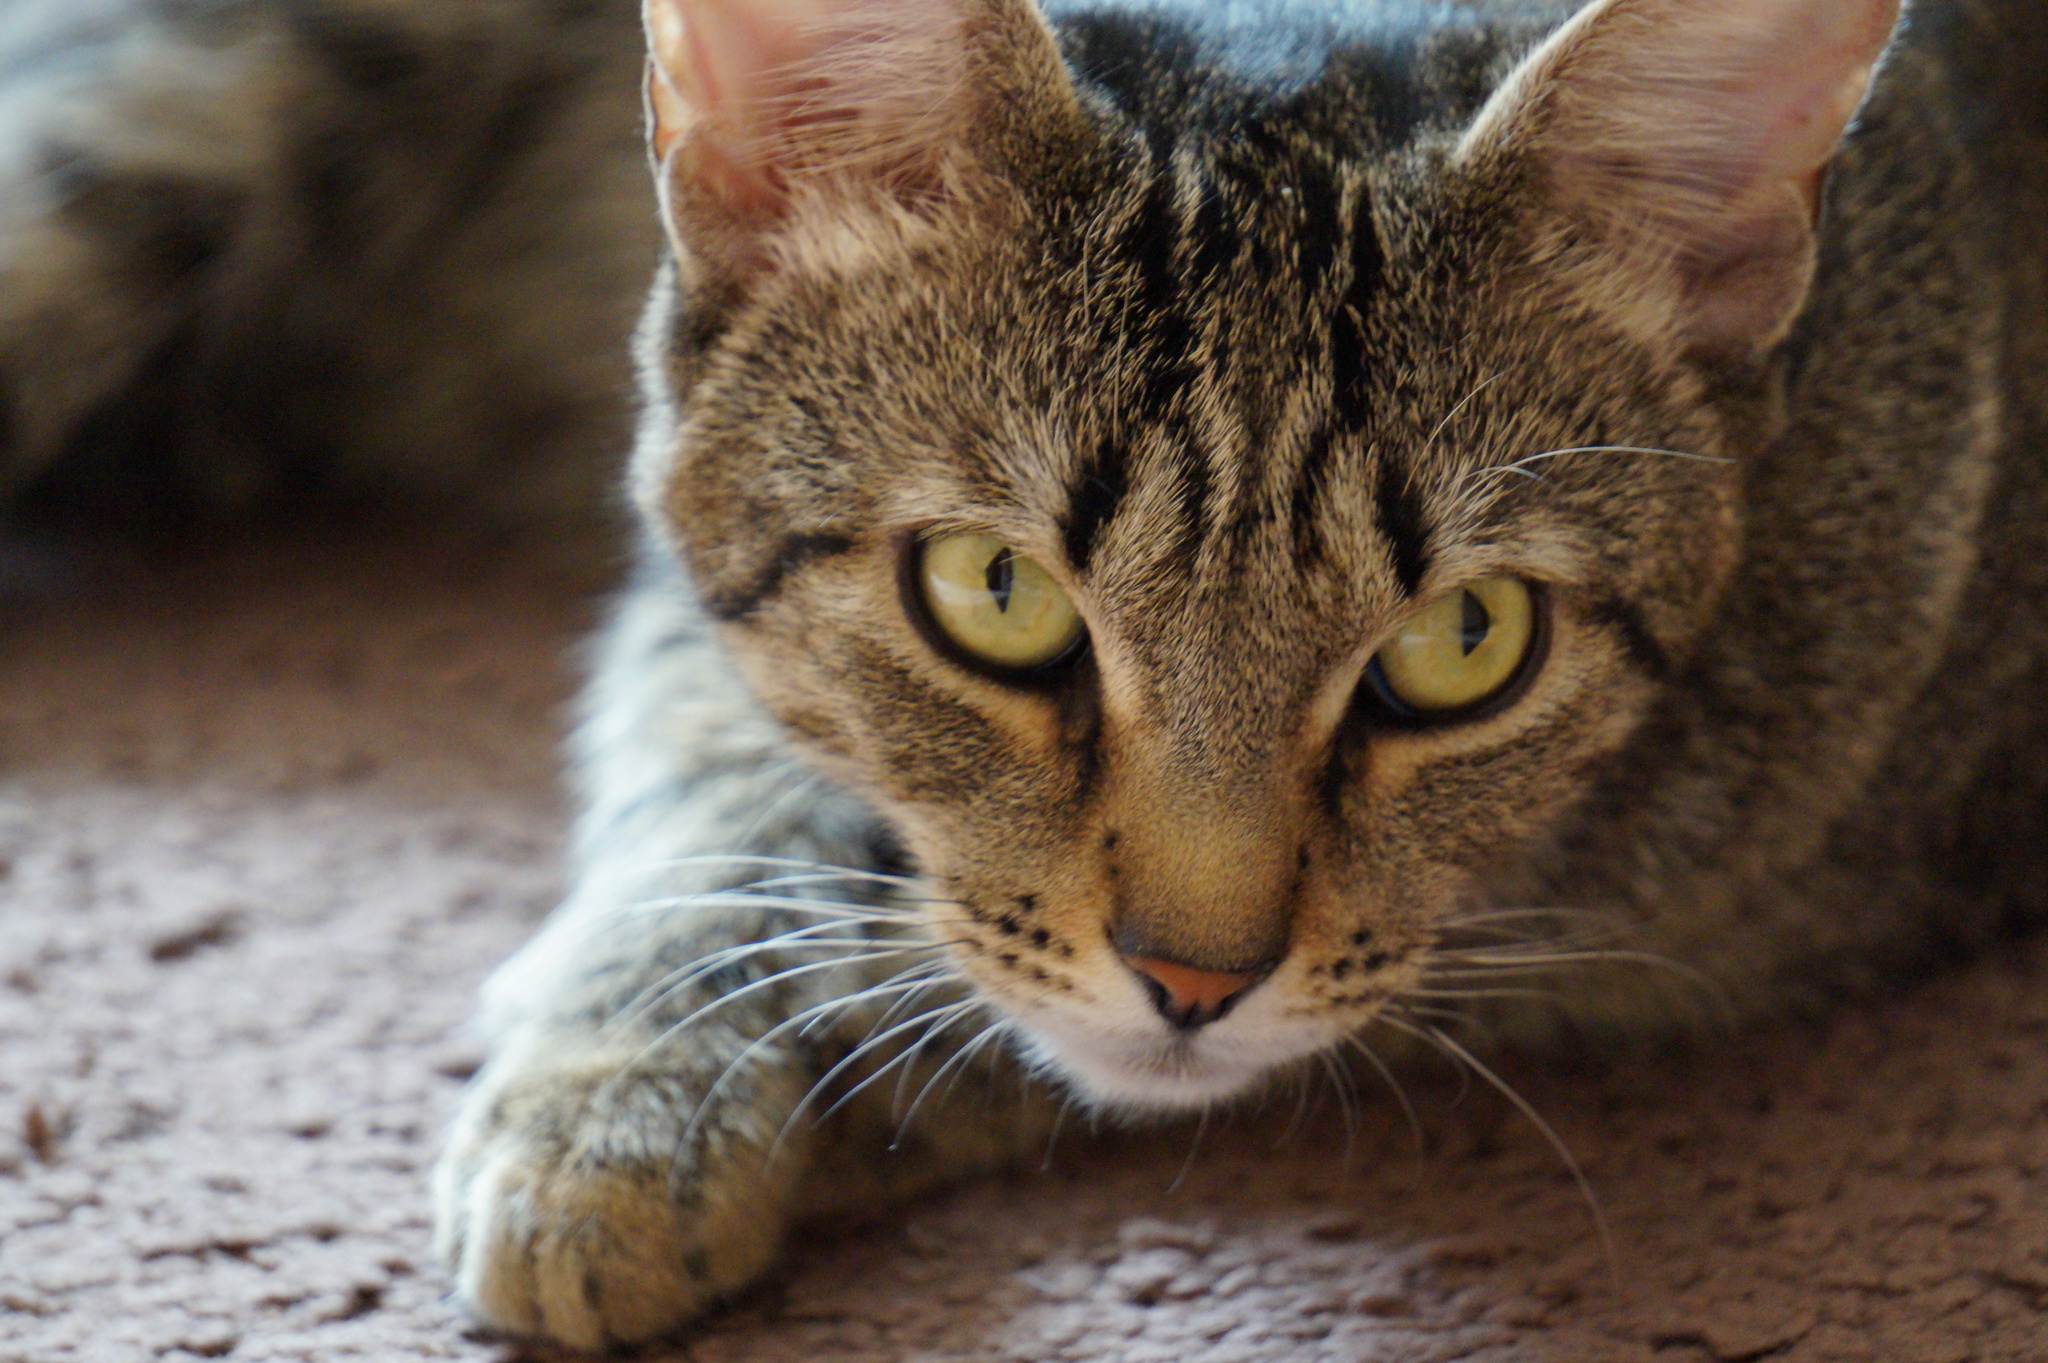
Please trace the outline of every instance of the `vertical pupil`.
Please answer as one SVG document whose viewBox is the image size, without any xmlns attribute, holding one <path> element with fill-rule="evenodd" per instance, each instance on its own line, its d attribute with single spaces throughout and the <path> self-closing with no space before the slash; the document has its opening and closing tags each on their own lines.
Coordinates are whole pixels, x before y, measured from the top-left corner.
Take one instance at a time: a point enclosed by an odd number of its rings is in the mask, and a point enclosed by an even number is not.
<svg viewBox="0 0 2048 1363">
<path fill-rule="evenodd" d="M 1463 654 L 1468 657 L 1485 641 L 1490 629 L 1490 616 L 1484 605 L 1475 594 L 1469 591 L 1462 592 L 1460 634 Z"/>
<path fill-rule="evenodd" d="M 1015 573 L 1013 552 L 1007 546 L 997 552 L 985 568 L 985 584 L 999 611 L 1006 612 L 1013 590 Z"/>
</svg>

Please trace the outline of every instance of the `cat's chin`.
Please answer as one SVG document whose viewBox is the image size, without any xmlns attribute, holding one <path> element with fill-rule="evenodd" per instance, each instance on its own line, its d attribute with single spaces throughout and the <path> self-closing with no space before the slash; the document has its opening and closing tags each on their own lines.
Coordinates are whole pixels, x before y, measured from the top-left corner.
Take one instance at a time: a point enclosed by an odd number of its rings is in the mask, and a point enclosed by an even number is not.
<svg viewBox="0 0 2048 1363">
<path fill-rule="evenodd" d="M 1031 1024 L 1027 1052 L 1040 1065 L 1061 1075 L 1082 1097 L 1105 1108 L 1141 1113 L 1165 1113 L 1205 1109 L 1254 1091 L 1275 1072 L 1325 1048 L 1327 1039 L 1302 1037 L 1297 1045 L 1253 1045 L 1242 1039 L 1198 1034 L 1194 1038 L 1119 1036 Z"/>
</svg>

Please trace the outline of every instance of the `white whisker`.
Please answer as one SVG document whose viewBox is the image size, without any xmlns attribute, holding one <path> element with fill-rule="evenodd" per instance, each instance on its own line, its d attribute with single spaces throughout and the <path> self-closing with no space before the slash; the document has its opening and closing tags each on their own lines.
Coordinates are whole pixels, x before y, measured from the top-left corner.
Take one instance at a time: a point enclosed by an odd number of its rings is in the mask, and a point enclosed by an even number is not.
<svg viewBox="0 0 2048 1363">
<path fill-rule="evenodd" d="M 1046 1147 L 1039 1166 L 1040 1172 L 1049 1172 L 1052 1167 L 1056 1145 L 1063 1128 L 1067 1114 L 1074 1101 L 1070 1096 L 1063 1094 L 1048 1135 Z"/>
<path fill-rule="evenodd" d="M 715 891 L 702 891 L 635 901 L 629 908 L 638 912 L 685 908 L 723 909 L 750 909 L 822 916 L 862 917 L 891 921 L 916 921 L 918 915 L 897 907 L 862 903 L 851 903 L 756 894 L 744 886 Z"/>
<path fill-rule="evenodd" d="M 783 1033 L 793 1027 L 806 1028 L 814 1021 L 816 1015 L 832 1011 L 842 1012 L 861 1001 L 892 987 L 879 985 L 852 996 L 833 998 L 792 1015 L 753 1041 L 727 1064 L 699 1102 L 684 1135 L 685 1142 L 693 1138 L 703 1113 L 710 1110 L 730 1079 L 757 1051 L 772 1043 Z M 779 1146 L 784 1132 L 788 1130 L 791 1121 L 786 1120 L 770 1148 L 770 1156 Z M 922 981 L 894 987 L 912 990 L 932 987 L 933 981 Z M 872 1036 L 855 1049 L 854 1056 L 864 1052 L 874 1040 Z M 914 1022 L 931 1015 L 926 1013 L 910 1021 Z"/>
<path fill-rule="evenodd" d="M 1567 1003 L 1567 996 L 1559 991 L 1533 988 L 1500 987 L 1496 988 L 1480 987 L 1459 989 L 1413 988 L 1401 991 L 1401 998 L 1445 999 L 1449 1000 L 1464 999 L 1517 998 L 1560 1004 Z"/>
<path fill-rule="evenodd" d="M 962 1011 L 947 1021 L 943 1028 L 936 1031 L 929 1031 L 910 1047 L 908 1062 L 899 1070 L 890 1108 L 892 1119 L 897 1122 L 900 1135 L 908 1088 L 914 1076 L 916 1060 L 929 1045 L 956 1023 L 970 1018 L 976 1010 L 986 1009 L 987 1005 L 977 998 L 970 997 L 962 1001 Z"/>
<path fill-rule="evenodd" d="M 1587 1206 L 1611 1274 L 1618 1278 L 1618 1262 L 1610 1229 L 1598 1199 L 1582 1168 L 1556 1130 L 1516 1089 L 1483 1063 L 1466 1048 L 1433 1026 L 1413 1027 L 1390 1015 L 1385 1020 L 1390 1024 L 1438 1047 L 1477 1074 L 1512 1104 L 1536 1128 L 1560 1159 L 1576 1184 Z"/>
<path fill-rule="evenodd" d="M 1440 927 L 1450 929 L 1480 926 L 1500 921 L 1520 921 L 1533 920 L 1541 922 L 1575 919 L 1584 919 L 1606 928 L 1610 933 L 1615 931 L 1611 916 L 1593 911 L 1557 908 L 1533 907 L 1491 909 L 1484 912 L 1452 916 L 1441 920 Z"/>
<path fill-rule="evenodd" d="M 806 933 L 835 930 L 844 924 L 836 921 L 758 941 L 739 944 L 691 961 L 644 987 L 630 1004 L 605 1023 L 602 1030 L 613 1032 L 635 1025 L 676 996 L 707 977 L 763 953 L 816 949 L 864 953 L 811 964 L 818 966 L 843 965 L 876 958 L 871 953 L 878 948 L 891 955 L 944 950 L 950 942 L 915 942 L 889 947 L 887 938 L 867 937 L 841 939 L 805 937 Z M 748 984 L 725 998 L 744 993 L 790 973 L 785 969 Z M 720 1003 L 723 999 L 704 1005 L 707 1009 Z"/>
<path fill-rule="evenodd" d="M 850 995 L 834 997 L 805 1009 L 784 1020 L 750 1045 L 721 1072 L 720 1080 L 759 1046 L 789 1027 L 800 1025 L 805 1031 L 834 1012 L 842 1012 L 862 1002 L 904 989 L 915 989 L 918 983 L 897 984 L 893 977 Z M 688 1025 L 698 1020 L 700 1015 L 693 1013 L 660 1032 L 608 1077 L 598 1091 L 600 1097 L 632 1072 L 656 1050 L 675 1039 Z"/>
<path fill-rule="evenodd" d="M 1307 1067 L 1292 1067 L 1287 1074 L 1292 1081 L 1296 1096 L 1294 1109 L 1286 1125 L 1272 1147 L 1276 1151 L 1288 1148 L 1312 1110 L 1310 1101 L 1316 1089 L 1309 1077 L 1311 1072 Z"/>
<path fill-rule="evenodd" d="M 1397 1099 L 1415 1141 L 1418 1157 L 1426 1153 L 1428 1146 L 1425 1134 L 1416 1109 L 1392 1070 L 1380 1056 L 1361 1038 L 1354 1035 L 1345 1037 L 1347 1043 L 1359 1050 Z"/>
<path fill-rule="evenodd" d="M 999 1019 L 978 1033 L 960 1048 L 939 1067 L 926 1082 L 898 1121 L 897 1132 L 891 1143 L 891 1150 L 897 1148 L 920 1108 L 935 1086 L 951 1072 L 955 1082 L 976 1053 L 990 1041 L 1003 1034 L 1008 1026 L 1006 1021 Z M 953 1089 L 950 1081 L 939 1098 L 942 1104 Z"/>
<path fill-rule="evenodd" d="M 1540 462 L 1573 455 L 1609 453 L 1666 457 L 1717 465 L 1729 465 L 1735 461 L 1726 457 L 1660 448 L 1623 445 L 1587 445 L 1546 450 L 1517 458 L 1507 463 L 1487 466 L 1473 470 L 1468 476 L 1472 481 L 1514 475 L 1541 482 L 1542 475 L 1531 471 L 1529 466 Z"/>
<path fill-rule="evenodd" d="M 796 858 L 740 853 L 717 853 L 653 860 L 640 864 L 648 871 L 725 866 L 762 866 L 798 872 L 830 875 L 838 879 L 895 885 L 920 883 L 917 877 L 877 871 L 865 868 L 835 866 Z"/>
<path fill-rule="evenodd" d="M 933 985 L 949 982 L 949 963 L 941 960 L 923 962 L 898 972 L 883 983 L 892 985 L 905 982 L 924 982 Z M 915 994 L 902 994 L 870 1025 L 868 1035 L 893 1021 L 896 1015 L 915 1001 Z M 814 1022 L 799 1035 L 807 1037 L 822 1025 L 822 1019 Z M 872 991 L 862 991 L 861 995 L 850 996 L 848 1002 L 857 1002 Z"/>
<path fill-rule="evenodd" d="M 1214 1108 L 1205 1106 L 1201 1112 L 1187 1154 L 1174 1178 L 1166 1190 L 1168 1196 L 1175 1194 L 1181 1187 L 1192 1169 L 1203 1139 L 1207 1133 Z"/>
<path fill-rule="evenodd" d="M 786 1128 L 808 1109 L 817 1096 L 826 1091 L 834 1080 L 856 1065 L 871 1052 L 887 1044 L 891 1039 L 921 1025 L 925 1028 L 918 1041 L 907 1047 L 849 1089 L 817 1116 L 816 1123 L 824 1123 L 862 1091 L 891 1070 L 909 1061 L 938 1033 L 942 1033 L 968 1011 L 985 1006 L 971 999 L 936 1007 L 908 1018 L 877 1035 L 871 1035 L 817 1079 L 792 1113 Z"/>
<path fill-rule="evenodd" d="M 1342 1166 L 1347 1176 L 1352 1172 L 1357 1136 L 1357 1116 L 1348 1077 L 1327 1051 L 1317 1052 L 1315 1058 L 1331 1081 L 1338 1099 L 1345 1136 Z"/>
<path fill-rule="evenodd" d="M 899 957 L 920 950 L 934 949 L 938 944 L 931 947 L 893 949 L 787 967 L 730 993 L 718 996 L 671 1024 L 644 1046 L 621 1070 L 621 1075 L 635 1067 L 658 1048 L 673 1041 L 687 1029 L 699 1024 L 742 998 L 761 990 L 784 984 L 796 978 L 824 971 Z M 841 1006 L 847 1002 L 845 995 L 826 1001 L 826 1006 Z"/>
<path fill-rule="evenodd" d="M 743 845 L 753 841 L 772 818 L 789 804 L 816 789 L 822 780 L 814 771 L 787 787 L 762 807 L 749 825 L 736 840 Z M 782 772 L 793 772 L 803 770 L 796 762 L 783 763 Z"/>
<path fill-rule="evenodd" d="M 1523 366 L 1511 365 L 1475 385 L 1447 414 L 1437 425 L 1422 446 L 1422 453 L 1426 455 L 1434 446 L 1437 439 L 1450 424 L 1479 394 L 1494 383 Z"/>
</svg>

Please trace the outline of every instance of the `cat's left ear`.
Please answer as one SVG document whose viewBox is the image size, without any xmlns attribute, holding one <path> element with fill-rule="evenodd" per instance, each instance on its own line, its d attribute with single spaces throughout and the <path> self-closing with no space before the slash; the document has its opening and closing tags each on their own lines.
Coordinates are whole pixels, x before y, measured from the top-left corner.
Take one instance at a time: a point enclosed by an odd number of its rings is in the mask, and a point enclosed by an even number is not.
<svg viewBox="0 0 2048 1363">
<path fill-rule="evenodd" d="M 1480 174 L 1512 177 L 1530 190 L 1540 262 L 1572 274 L 1596 302 L 1632 332 L 1707 353 L 1756 354 L 1782 338 L 1804 300 L 1813 270 L 1816 222 L 1825 167 L 1860 104 L 1897 21 L 1900 0 L 1595 0 L 1521 63 L 1483 109 L 1458 146 L 1459 162 Z"/>
</svg>

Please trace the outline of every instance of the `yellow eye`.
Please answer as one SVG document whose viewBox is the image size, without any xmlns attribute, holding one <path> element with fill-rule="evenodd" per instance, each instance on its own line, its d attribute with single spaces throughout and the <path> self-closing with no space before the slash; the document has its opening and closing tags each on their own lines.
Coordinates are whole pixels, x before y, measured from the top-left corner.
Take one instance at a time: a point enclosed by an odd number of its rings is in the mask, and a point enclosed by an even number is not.
<svg viewBox="0 0 2048 1363">
<path fill-rule="evenodd" d="M 1476 579 L 1414 613 L 1373 658 L 1374 679 L 1387 702 L 1399 712 L 1427 717 L 1473 708 L 1494 696 L 1518 676 L 1536 634 L 1536 607 L 1530 587 L 1509 576 Z"/>
<path fill-rule="evenodd" d="M 1083 622 L 1068 595 L 1035 560 L 1023 555 L 993 536 L 969 533 L 937 537 L 922 544 L 917 580 L 931 619 L 951 642 L 975 659 L 1006 669 L 1031 669 L 1063 658 L 1082 639 Z"/>
</svg>

